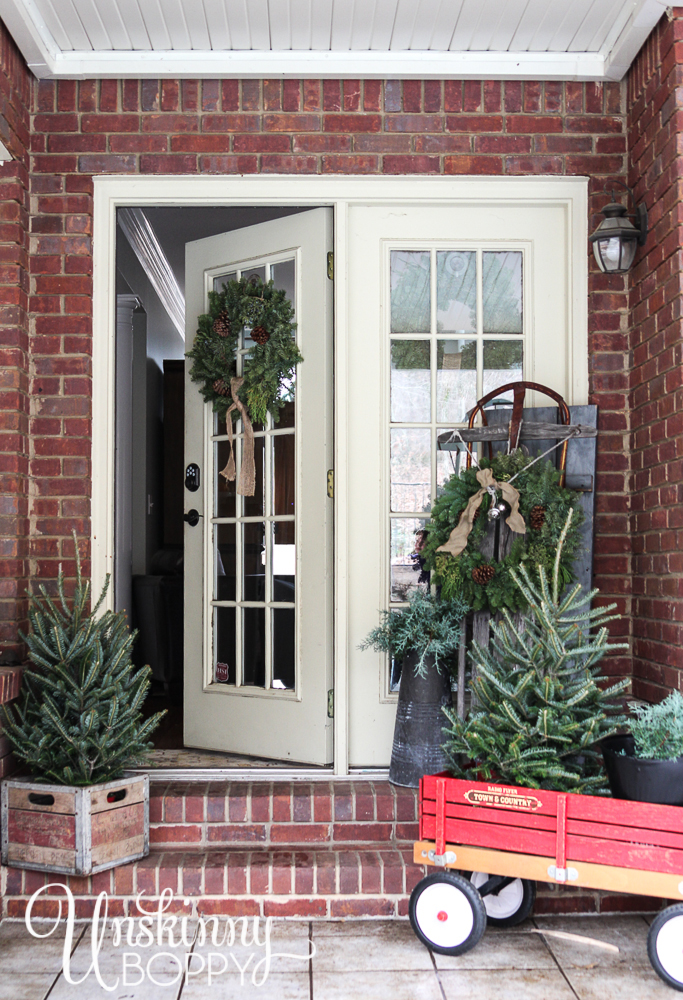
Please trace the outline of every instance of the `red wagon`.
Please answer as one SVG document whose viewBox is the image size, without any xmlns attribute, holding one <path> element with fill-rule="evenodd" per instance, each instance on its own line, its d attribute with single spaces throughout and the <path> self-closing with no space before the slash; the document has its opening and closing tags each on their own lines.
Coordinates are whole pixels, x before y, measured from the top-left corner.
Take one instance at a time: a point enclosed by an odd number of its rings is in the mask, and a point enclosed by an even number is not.
<svg viewBox="0 0 683 1000">
<path fill-rule="evenodd" d="M 669 806 L 455 779 L 446 775 L 424 776 L 420 788 L 420 840 L 414 844 L 414 862 L 445 869 L 423 879 L 414 889 L 410 901 L 410 919 L 417 936 L 432 950 L 456 956 L 476 946 L 488 922 L 507 927 L 523 921 L 534 905 L 536 880 L 683 900 L 683 807 Z M 683 992 L 683 902 L 664 909 L 652 923 L 648 938 L 648 955 L 655 970 L 668 985 Z M 469 873 L 467 877 L 446 869 Z"/>
</svg>

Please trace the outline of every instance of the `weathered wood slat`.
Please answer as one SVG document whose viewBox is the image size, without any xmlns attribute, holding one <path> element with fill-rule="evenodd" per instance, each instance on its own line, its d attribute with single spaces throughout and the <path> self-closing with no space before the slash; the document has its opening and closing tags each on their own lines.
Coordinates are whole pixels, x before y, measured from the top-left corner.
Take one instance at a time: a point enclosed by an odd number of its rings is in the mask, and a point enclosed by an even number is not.
<svg viewBox="0 0 683 1000">
<path fill-rule="evenodd" d="M 75 849 L 76 842 L 75 817 L 57 814 L 39 813 L 34 811 L 13 809 L 9 811 L 8 824 L 8 832 L 10 840 L 16 843 L 35 845 L 39 847 L 52 847 L 62 849 Z"/>
<path fill-rule="evenodd" d="M 520 441 L 534 441 L 547 439 L 562 440 L 568 437 L 575 439 L 593 438 L 597 437 L 597 428 L 588 424 L 580 424 L 560 425 L 555 423 L 541 422 L 533 422 L 525 416 L 520 433 Z M 460 428 L 458 433 L 464 442 L 507 442 L 509 431 L 509 423 L 501 425 L 496 425 L 484 427 Z M 451 441 L 451 432 L 448 431 L 438 436 L 438 446 L 441 451 L 458 450 L 460 443 L 458 439 Z"/>
<path fill-rule="evenodd" d="M 69 789 L 57 790 L 50 786 L 49 791 L 45 784 L 33 783 L 12 784 L 8 785 L 8 805 L 10 809 L 30 810 L 38 812 L 45 812 L 74 815 L 76 809 L 76 796 L 74 791 Z M 30 795 L 44 796 L 49 793 L 54 798 L 52 806 L 30 802 Z"/>
</svg>

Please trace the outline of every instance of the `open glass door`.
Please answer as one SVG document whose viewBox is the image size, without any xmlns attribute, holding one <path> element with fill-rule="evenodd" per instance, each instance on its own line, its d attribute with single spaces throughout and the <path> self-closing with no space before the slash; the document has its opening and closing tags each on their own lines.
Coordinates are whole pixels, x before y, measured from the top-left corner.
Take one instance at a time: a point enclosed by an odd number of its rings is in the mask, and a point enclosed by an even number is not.
<svg viewBox="0 0 683 1000">
<path fill-rule="evenodd" d="M 332 211 L 318 209 L 188 244 L 186 248 L 187 348 L 192 346 L 199 313 L 208 311 L 208 294 L 230 280 L 256 275 L 286 291 L 295 308 L 298 344 L 305 359 L 287 393 L 279 421 L 254 426 L 256 483 L 254 496 L 237 495 L 243 441 L 241 421 L 236 424 L 237 481 L 228 482 L 218 473 L 227 463 L 229 447 L 226 424 L 210 411 L 186 372 L 185 464 L 196 463 L 200 469 L 200 489 L 186 492 L 185 510 L 195 509 L 201 515 L 197 524 L 185 526 L 185 745 L 311 764 L 326 764 L 332 761 L 332 720 L 328 716 L 328 694 L 332 686 L 332 501 L 327 495 L 327 471 L 332 465 L 332 284 L 326 276 L 327 254 L 332 244 Z M 247 327 L 239 336 L 237 374 L 252 343 Z"/>
</svg>

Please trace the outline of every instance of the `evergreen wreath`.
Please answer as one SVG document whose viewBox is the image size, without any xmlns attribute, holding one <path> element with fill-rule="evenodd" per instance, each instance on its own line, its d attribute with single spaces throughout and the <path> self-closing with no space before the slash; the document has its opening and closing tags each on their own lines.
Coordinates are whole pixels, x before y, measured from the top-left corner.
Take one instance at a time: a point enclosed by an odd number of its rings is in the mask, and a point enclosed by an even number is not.
<svg viewBox="0 0 683 1000">
<path fill-rule="evenodd" d="M 519 508 L 527 527 L 526 534 L 515 539 L 507 556 L 501 562 L 487 562 L 480 550 L 489 526 L 488 513 L 492 501 L 488 493 L 484 497 L 464 551 L 457 557 L 436 551 L 449 537 L 471 497 L 480 490 L 475 467 L 450 477 L 432 508 L 431 518 L 426 527 L 426 538 L 421 554 L 425 568 L 431 572 L 432 583 L 440 585 L 442 599 L 451 600 L 458 596 L 475 611 L 489 610 L 493 613 L 505 608 L 512 612 L 527 610 L 526 596 L 511 577 L 511 570 L 540 567 L 550 576 L 558 545 L 570 509 L 575 511 L 562 549 L 559 571 L 560 584 L 563 588 L 574 580 L 572 562 L 581 544 L 579 526 L 583 518 L 576 493 L 560 486 L 560 473 L 549 460 L 536 462 L 519 449 L 511 454 L 482 460 L 480 468 L 491 468 L 495 481 L 507 481 L 520 472 L 514 483 L 520 494 Z"/>
<path fill-rule="evenodd" d="M 209 312 L 199 316 L 194 346 L 186 355 L 193 361 L 190 378 L 200 384 L 200 391 L 206 401 L 212 403 L 213 410 L 224 418 L 232 404 L 230 384 L 236 373 L 236 353 L 240 333 L 248 327 L 255 342 L 243 359 L 243 382 L 238 396 L 245 405 L 253 423 L 265 423 L 268 411 L 278 421 L 281 408 L 291 395 L 290 386 L 296 365 L 304 360 L 293 337 L 296 325 L 293 321 L 294 312 L 284 290 L 275 288 L 272 280 L 264 284 L 257 276 L 226 282 L 220 292 L 209 292 Z M 233 420 L 240 414 L 235 408 Z"/>
</svg>

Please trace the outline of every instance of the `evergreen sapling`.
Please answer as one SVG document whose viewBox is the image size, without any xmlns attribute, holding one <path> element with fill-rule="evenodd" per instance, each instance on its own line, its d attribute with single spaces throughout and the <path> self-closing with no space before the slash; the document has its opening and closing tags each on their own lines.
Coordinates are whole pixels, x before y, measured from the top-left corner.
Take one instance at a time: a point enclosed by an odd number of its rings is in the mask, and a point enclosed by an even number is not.
<svg viewBox="0 0 683 1000">
<path fill-rule="evenodd" d="M 666 699 L 655 705 L 641 706 L 631 705 L 635 717 L 629 721 L 630 731 L 634 738 L 634 754 L 637 758 L 653 760 L 670 760 L 683 756 L 683 697 L 679 691 L 673 691 Z"/>
<path fill-rule="evenodd" d="M 444 601 L 418 588 L 408 596 L 409 607 L 398 611 L 382 611 L 380 625 L 371 631 L 359 648 L 363 650 L 371 647 L 380 652 L 387 652 L 396 657 L 402 657 L 408 653 L 416 653 L 419 658 L 415 666 L 416 674 L 423 678 L 427 676 L 427 657 L 433 657 L 436 669 L 441 671 L 443 662 L 452 656 L 459 646 L 462 620 L 470 609 L 461 599 Z"/>
<path fill-rule="evenodd" d="M 518 625 L 507 609 L 502 610 L 504 621 L 491 624 L 493 636 L 489 649 L 473 643 L 473 708 L 463 721 L 450 709 L 443 708 L 450 722 L 444 747 L 456 776 L 571 792 L 601 793 L 608 787 L 596 742 L 616 732 L 628 722 L 625 716 L 615 712 L 612 700 L 629 685 L 627 679 L 604 689 L 598 685 L 606 680 L 597 665 L 607 652 L 626 648 L 625 644 L 608 642 L 607 623 L 618 616 L 609 614 L 616 605 L 591 610 L 590 603 L 598 590 L 586 594 L 579 583 L 563 595 L 560 568 L 562 548 L 573 515 L 570 510 L 558 547 L 550 586 L 545 569 L 539 565 L 534 580 L 524 565 L 511 574 L 529 608 Z"/>
<path fill-rule="evenodd" d="M 31 632 L 22 636 L 28 647 L 33 669 L 23 670 L 23 697 L 12 706 L 0 706 L 5 731 L 17 758 L 26 764 L 36 780 L 81 787 L 120 778 L 127 766 L 143 763 L 152 745 L 149 738 L 165 712 L 143 721 L 141 709 L 150 684 L 151 667 L 136 668 L 129 659 L 136 634 L 130 633 L 124 612 L 106 611 L 98 617 L 109 583 L 109 576 L 93 611 L 89 611 L 90 585 L 82 580 L 80 561 L 76 545 L 77 580 L 73 602 L 67 602 L 61 565 L 57 583 L 58 599 L 53 600 L 41 585 L 42 601 L 32 597 L 29 617 Z"/>
</svg>

